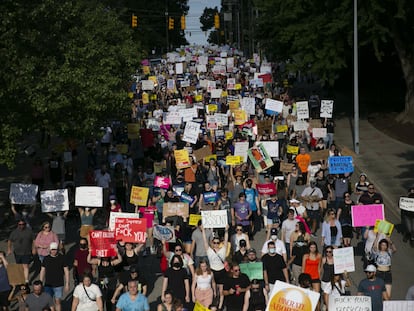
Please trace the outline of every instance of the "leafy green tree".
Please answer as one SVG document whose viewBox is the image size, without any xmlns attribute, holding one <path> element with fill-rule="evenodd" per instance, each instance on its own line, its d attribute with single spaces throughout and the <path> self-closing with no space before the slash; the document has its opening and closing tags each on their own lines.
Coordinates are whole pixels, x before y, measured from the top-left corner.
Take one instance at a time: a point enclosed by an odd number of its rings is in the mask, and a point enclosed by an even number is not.
<svg viewBox="0 0 414 311">
<path fill-rule="evenodd" d="M 327 0 L 256 0 L 255 4 L 259 11 L 258 27 L 256 34 L 261 46 L 269 58 L 275 60 L 289 60 L 289 69 L 315 73 L 320 78 L 321 82 L 333 85 L 343 69 L 352 63 L 353 25 L 353 1 L 349 0 L 339 1 Z M 373 45 L 377 57 L 380 61 L 385 47 L 392 45 L 400 60 L 402 72 L 406 82 L 406 90 L 405 111 L 399 116 L 398 120 L 414 122 L 414 28 L 411 20 L 414 15 L 414 2 L 401 0 L 369 0 L 359 2 L 358 12 L 359 42 L 361 46 Z"/>
<path fill-rule="evenodd" d="M 18 151 L 15 145 L 22 135 L 35 130 L 43 130 L 49 133 L 63 137 L 83 137 L 108 120 L 121 117 L 129 107 L 126 85 L 139 64 L 140 56 L 140 45 L 132 39 L 132 32 L 129 25 L 126 25 L 115 11 L 101 5 L 96 1 L 45 0 L 41 1 L 5 0 L 0 3 L 0 16 L 2 21 L 0 25 L 1 43 L 0 55 L 3 62 L 1 69 L 1 80 L 0 105 L 2 112 L 0 116 L 0 163 L 13 167 L 15 155 Z"/>
</svg>

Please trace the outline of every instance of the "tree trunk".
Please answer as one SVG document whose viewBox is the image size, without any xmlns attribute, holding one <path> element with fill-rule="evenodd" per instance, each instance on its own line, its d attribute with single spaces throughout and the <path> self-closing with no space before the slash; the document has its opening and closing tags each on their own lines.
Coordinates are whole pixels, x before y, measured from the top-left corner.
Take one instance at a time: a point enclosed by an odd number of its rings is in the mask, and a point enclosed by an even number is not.
<svg viewBox="0 0 414 311">
<path fill-rule="evenodd" d="M 404 123 L 414 123 L 414 56 L 412 52 L 405 42 L 403 42 L 397 32 L 394 31 L 394 44 L 398 55 L 400 60 L 402 70 L 406 84 L 405 107 L 404 111 L 399 114 L 396 118 L 397 121 Z"/>
</svg>

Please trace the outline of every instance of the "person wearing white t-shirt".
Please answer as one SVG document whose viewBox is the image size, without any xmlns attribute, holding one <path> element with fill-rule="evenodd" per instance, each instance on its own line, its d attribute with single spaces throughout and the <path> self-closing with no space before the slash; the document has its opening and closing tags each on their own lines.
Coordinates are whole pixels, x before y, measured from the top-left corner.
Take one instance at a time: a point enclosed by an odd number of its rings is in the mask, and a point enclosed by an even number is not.
<svg viewBox="0 0 414 311">
<path fill-rule="evenodd" d="M 269 240 L 269 235 L 267 239 L 264 243 L 261 252 L 262 256 L 268 253 L 268 242 L 272 241 L 275 243 L 276 253 L 281 255 L 285 261 L 286 263 L 287 261 L 287 254 L 285 245 L 282 240 L 278 239 L 277 233 L 278 233 L 276 228 L 272 228 L 270 231 L 270 238 Z"/>
<path fill-rule="evenodd" d="M 295 218 L 295 213 L 294 209 L 289 209 L 288 213 L 288 217 L 283 221 L 282 226 L 282 234 L 281 239 L 285 244 L 286 249 L 290 251 L 290 239 L 292 232 L 294 232 L 296 228 L 296 224 L 299 220 Z M 289 261 L 290 257 L 290 253 L 291 252 L 287 253 L 287 258 Z"/>
<path fill-rule="evenodd" d="M 71 311 L 102 311 L 104 310 L 103 306 L 102 295 L 100 288 L 95 284 L 91 283 L 91 275 L 85 274 L 81 283 L 75 287 L 73 294 L 73 299 Z"/>
</svg>

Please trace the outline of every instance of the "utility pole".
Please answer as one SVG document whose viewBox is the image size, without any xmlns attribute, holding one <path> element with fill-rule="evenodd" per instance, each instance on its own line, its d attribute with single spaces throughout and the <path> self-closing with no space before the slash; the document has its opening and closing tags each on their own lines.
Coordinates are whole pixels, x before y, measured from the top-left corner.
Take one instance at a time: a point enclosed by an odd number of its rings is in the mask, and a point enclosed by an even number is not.
<svg viewBox="0 0 414 311">
<path fill-rule="evenodd" d="M 166 52 L 170 51 L 169 50 L 169 32 L 168 27 L 169 21 L 168 4 L 168 0 L 166 0 L 165 3 L 165 20 L 166 38 Z"/>
<path fill-rule="evenodd" d="M 359 84 L 358 80 L 359 76 L 358 69 L 358 25 L 357 14 L 358 10 L 357 9 L 358 1 L 354 0 L 354 57 L 354 150 L 356 154 L 359 154 Z"/>
</svg>

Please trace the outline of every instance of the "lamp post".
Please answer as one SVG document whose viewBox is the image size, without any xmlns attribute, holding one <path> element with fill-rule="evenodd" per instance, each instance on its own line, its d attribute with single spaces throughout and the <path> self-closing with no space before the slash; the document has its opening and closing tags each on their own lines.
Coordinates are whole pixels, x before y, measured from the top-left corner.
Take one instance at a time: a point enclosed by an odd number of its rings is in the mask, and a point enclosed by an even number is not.
<svg viewBox="0 0 414 311">
<path fill-rule="evenodd" d="M 358 69 L 358 30 L 357 11 L 357 7 L 358 1 L 354 0 L 354 150 L 356 154 L 359 154 L 359 89 L 358 76 L 359 78 Z"/>
</svg>

